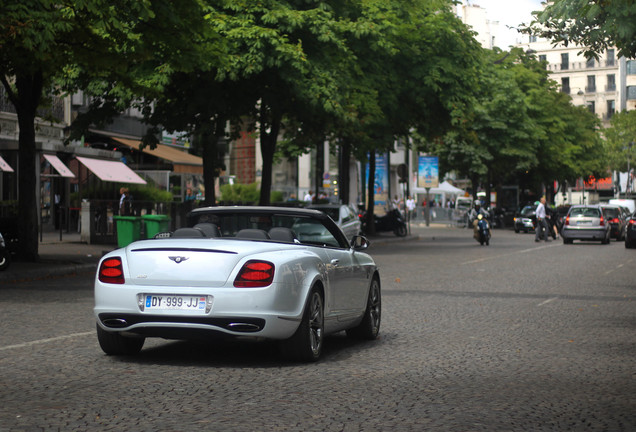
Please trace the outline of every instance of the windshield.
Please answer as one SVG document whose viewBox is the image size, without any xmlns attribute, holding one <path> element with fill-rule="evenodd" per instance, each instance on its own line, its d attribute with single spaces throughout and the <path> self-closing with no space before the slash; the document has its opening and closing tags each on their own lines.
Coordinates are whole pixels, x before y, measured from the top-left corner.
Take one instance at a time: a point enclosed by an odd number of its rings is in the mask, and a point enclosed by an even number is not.
<svg viewBox="0 0 636 432">
<path fill-rule="evenodd" d="M 620 210 L 617 208 L 605 207 L 604 209 L 603 207 L 603 212 L 607 218 L 619 218 L 620 216 Z"/>
<path fill-rule="evenodd" d="M 523 208 L 521 212 L 521 216 L 529 217 L 534 215 L 535 213 L 536 208 L 533 206 L 527 206 Z"/>
</svg>

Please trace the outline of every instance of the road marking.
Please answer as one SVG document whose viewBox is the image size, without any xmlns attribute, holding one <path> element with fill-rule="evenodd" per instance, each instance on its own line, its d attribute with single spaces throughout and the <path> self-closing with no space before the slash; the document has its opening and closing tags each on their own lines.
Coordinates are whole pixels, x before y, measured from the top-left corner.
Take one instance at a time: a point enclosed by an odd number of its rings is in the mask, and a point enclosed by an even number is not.
<svg viewBox="0 0 636 432">
<path fill-rule="evenodd" d="M 547 304 L 558 299 L 558 297 L 554 297 L 546 300 L 542 302 L 537 305 L 539 307 Z"/>
<path fill-rule="evenodd" d="M 460 263 L 461 265 L 472 264 L 481 262 L 493 259 L 498 259 L 498 258 L 510 256 L 510 253 L 506 254 L 502 254 L 493 256 L 484 257 L 477 259 Z M 538 246 L 513 252 L 514 253 L 526 253 L 548 248 L 562 246 L 559 244 L 552 244 L 550 245 Z"/>
<path fill-rule="evenodd" d="M 78 337 L 86 336 L 95 334 L 94 330 L 89 332 L 86 332 L 70 334 L 51 338 L 43 339 L 17 344 L 0 347 L 0 351 L 4 351 L 14 349 L 22 348 L 40 344 L 48 343 Z"/>
</svg>

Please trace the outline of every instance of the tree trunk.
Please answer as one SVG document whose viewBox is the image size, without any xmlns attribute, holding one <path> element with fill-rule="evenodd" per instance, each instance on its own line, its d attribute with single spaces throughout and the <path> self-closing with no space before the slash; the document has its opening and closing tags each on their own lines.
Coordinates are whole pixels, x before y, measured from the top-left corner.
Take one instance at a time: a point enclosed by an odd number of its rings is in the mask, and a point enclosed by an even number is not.
<svg viewBox="0 0 636 432">
<path fill-rule="evenodd" d="M 320 195 L 320 192 L 322 188 L 323 177 L 324 171 L 324 140 L 321 136 L 321 140 L 317 144 L 316 156 L 315 161 L 314 185 L 315 197 L 316 201 Z"/>
<path fill-rule="evenodd" d="M 17 110 L 19 129 L 19 152 L 18 175 L 19 193 L 18 216 L 18 239 L 19 245 L 18 254 L 20 259 L 29 262 L 35 262 L 39 260 L 38 247 L 38 216 L 39 204 L 37 200 L 37 178 L 40 174 L 36 160 L 37 154 L 35 142 L 35 115 L 40 102 L 43 85 L 41 72 L 30 76 L 24 76 L 20 75 L 16 77 L 17 94 L 13 102 Z"/>
<path fill-rule="evenodd" d="M 366 222 L 367 228 L 366 232 L 369 236 L 375 234 L 374 213 L 374 195 L 375 165 L 376 159 L 375 152 L 371 151 L 369 154 L 369 160 L 368 179 L 367 186 L 368 196 L 366 214 Z"/>
<path fill-rule="evenodd" d="M 340 145 L 339 151 L 340 155 L 340 163 L 338 181 L 339 194 L 341 202 L 344 204 L 350 204 L 350 172 L 349 170 L 351 154 L 351 143 L 347 140 L 343 140 Z"/>
<path fill-rule="evenodd" d="M 199 135 L 200 143 L 202 150 L 203 174 L 203 180 L 205 192 L 205 198 L 203 202 L 203 206 L 214 206 L 216 203 L 215 178 L 215 173 L 216 169 L 215 165 L 216 161 L 216 138 L 211 129 L 211 125 L 205 125 Z"/>
<path fill-rule="evenodd" d="M 261 109 L 260 135 L 261 139 L 261 153 L 263 162 L 259 203 L 262 206 L 270 204 L 270 197 L 272 182 L 272 173 L 274 156 L 276 148 L 278 134 L 281 126 L 282 115 L 274 111 L 270 122 L 265 121 L 265 109 L 263 106 Z M 269 132 L 264 130 L 269 123 Z"/>
</svg>

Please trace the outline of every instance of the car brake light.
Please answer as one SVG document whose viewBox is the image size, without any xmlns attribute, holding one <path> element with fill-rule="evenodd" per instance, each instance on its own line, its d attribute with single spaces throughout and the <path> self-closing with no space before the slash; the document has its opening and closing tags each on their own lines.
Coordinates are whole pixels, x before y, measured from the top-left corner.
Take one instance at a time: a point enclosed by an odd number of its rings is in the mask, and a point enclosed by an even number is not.
<svg viewBox="0 0 636 432">
<path fill-rule="evenodd" d="M 121 259 L 117 257 L 106 259 L 102 262 L 99 269 L 98 276 L 99 281 L 106 283 L 115 284 L 125 284 L 125 279 L 123 273 L 123 269 Z"/>
<path fill-rule="evenodd" d="M 619 223 L 619 219 L 618 218 L 614 218 L 609 221 L 611 223 Z"/>
<path fill-rule="evenodd" d="M 272 263 L 265 261 L 259 261 L 254 260 L 246 262 L 239 272 L 234 282 L 234 286 L 244 288 L 264 287 L 270 285 L 272 282 L 274 277 L 275 267 Z"/>
<path fill-rule="evenodd" d="M 636 224 L 636 220 L 632 219 L 630 219 L 628 223 L 631 225 L 632 225 Z"/>
<path fill-rule="evenodd" d="M 569 225 L 570 219 L 570 218 L 568 215 L 565 219 L 565 225 Z"/>
<path fill-rule="evenodd" d="M 600 226 L 605 226 L 605 221 L 603 216 L 601 216 L 600 219 Z"/>
</svg>

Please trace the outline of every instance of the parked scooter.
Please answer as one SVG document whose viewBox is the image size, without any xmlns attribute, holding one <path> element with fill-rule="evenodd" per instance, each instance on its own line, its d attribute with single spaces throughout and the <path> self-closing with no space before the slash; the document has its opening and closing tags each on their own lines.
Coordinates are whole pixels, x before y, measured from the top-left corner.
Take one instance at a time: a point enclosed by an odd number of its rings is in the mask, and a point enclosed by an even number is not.
<svg viewBox="0 0 636 432">
<path fill-rule="evenodd" d="M 11 254 L 7 247 L 7 246 L 3 237 L 1 233 L 0 234 L 0 271 L 5 270 L 8 268 L 11 262 Z"/>
<path fill-rule="evenodd" d="M 403 237 L 407 235 L 408 231 L 406 223 L 401 213 L 398 209 L 392 209 L 383 216 L 378 216 L 374 214 L 375 232 L 381 232 L 392 231 L 397 237 Z M 367 232 L 366 212 L 362 212 L 359 216 L 363 222 L 362 228 L 364 232 Z"/>
<path fill-rule="evenodd" d="M 483 247 L 484 243 L 489 246 L 490 237 L 491 239 L 490 225 L 487 219 L 483 215 L 479 214 L 474 222 L 474 237 Z"/>
</svg>

